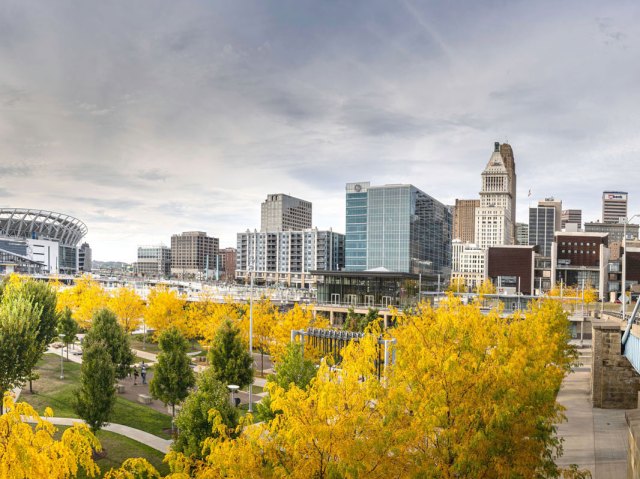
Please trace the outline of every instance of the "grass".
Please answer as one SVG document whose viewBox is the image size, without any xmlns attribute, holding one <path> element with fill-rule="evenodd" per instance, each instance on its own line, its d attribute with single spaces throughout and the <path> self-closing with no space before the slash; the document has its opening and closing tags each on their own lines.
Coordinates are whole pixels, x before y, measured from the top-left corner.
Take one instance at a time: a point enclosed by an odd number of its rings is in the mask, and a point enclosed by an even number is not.
<svg viewBox="0 0 640 479">
<path fill-rule="evenodd" d="M 105 457 L 95 460 L 100 469 L 101 476 L 111 469 L 120 467 L 126 459 L 140 457 L 145 459 L 151 463 L 162 475 L 168 474 L 169 470 L 168 466 L 163 463 L 164 454 L 150 447 L 139 442 L 121 435 L 107 431 L 98 431 L 97 436 L 103 449 L 106 453 Z M 63 431 L 68 426 L 57 426 L 58 430 L 55 438 L 59 438 Z M 87 478 L 83 470 L 76 476 L 80 479 Z"/>
<path fill-rule="evenodd" d="M 157 354 L 161 351 L 157 343 L 152 343 L 148 341 L 144 344 L 141 340 L 130 338 L 130 348 L 155 354 Z"/>
<path fill-rule="evenodd" d="M 64 380 L 60 380 L 60 360 L 58 356 L 51 354 L 45 354 L 36 369 L 41 378 L 33 382 L 35 394 L 29 394 L 28 387 L 23 390 L 19 400 L 28 402 L 42 415 L 47 406 L 51 407 L 56 417 L 78 417 L 72 408 L 73 390 L 77 388 L 80 382 L 80 364 L 69 362 L 64 362 Z M 116 402 L 111 421 L 139 429 L 169 440 L 171 436 L 163 431 L 171 428 L 171 417 L 146 406 L 133 402 L 118 396 Z"/>
</svg>

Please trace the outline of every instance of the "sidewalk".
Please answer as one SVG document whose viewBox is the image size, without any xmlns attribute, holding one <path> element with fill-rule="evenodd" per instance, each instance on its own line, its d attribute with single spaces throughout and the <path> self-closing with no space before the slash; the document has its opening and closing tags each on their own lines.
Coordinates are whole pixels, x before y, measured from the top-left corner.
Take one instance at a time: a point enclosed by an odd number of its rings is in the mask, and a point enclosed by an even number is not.
<svg viewBox="0 0 640 479">
<path fill-rule="evenodd" d="M 617 410 L 593 408 L 590 398 L 591 358 L 590 346 L 579 348 L 581 366 L 577 367 L 564 379 L 558 397 L 558 402 L 568 409 L 564 412 L 568 420 L 558 426 L 558 436 L 564 439 L 564 455 L 557 460 L 558 465 L 566 467 L 571 464 L 576 464 L 581 468 L 590 470 L 594 479 L 617 479 L 626 477 L 627 461 L 627 429 L 625 419 L 625 410 Z"/>
<path fill-rule="evenodd" d="M 127 437 L 149 446 L 163 453 L 167 453 L 172 443 L 172 440 L 166 440 L 141 430 L 119 424 L 111 423 L 101 428 L 104 430 L 116 433 Z M 48 418 L 42 417 L 42 419 L 46 420 L 55 425 L 66 426 L 71 426 L 75 423 L 81 423 L 85 421 L 75 418 L 66 418 L 52 417 Z"/>
</svg>

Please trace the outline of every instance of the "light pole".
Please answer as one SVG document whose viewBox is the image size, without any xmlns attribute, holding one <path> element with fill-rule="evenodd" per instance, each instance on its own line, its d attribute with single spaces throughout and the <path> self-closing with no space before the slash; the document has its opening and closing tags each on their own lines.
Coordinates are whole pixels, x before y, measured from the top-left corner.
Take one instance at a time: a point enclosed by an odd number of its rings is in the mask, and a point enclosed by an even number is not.
<svg viewBox="0 0 640 479">
<path fill-rule="evenodd" d="M 626 229 L 629 222 L 640 215 L 640 214 L 636 214 L 632 216 L 624 218 L 623 229 L 623 237 L 622 248 L 623 252 L 622 263 L 622 279 L 621 283 L 622 299 L 621 297 L 622 305 L 622 320 L 626 322 Z"/>
<path fill-rule="evenodd" d="M 253 320 L 253 299 L 254 277 L 252 273 L 250 283 L 250 306 L 249 339 L 249 351 L 251 359 L 251 368 L 253 372 L 253 361 L 252 342 Z M 249 386 L 249 401 L 248 412 L 252 414 L 252 382 Z M 255 272 L 255 265 L 254 267 L 254 274 Z"/>
<path fill-rule="evenodd" d="M 64 359 L 64 335 L 61 334 L 59 335 L 63 345 L 60 351 L 61 351 L 61 369 L 60 378 L 61 380 L 64 379 L 63 359 Z"/>
</svg>

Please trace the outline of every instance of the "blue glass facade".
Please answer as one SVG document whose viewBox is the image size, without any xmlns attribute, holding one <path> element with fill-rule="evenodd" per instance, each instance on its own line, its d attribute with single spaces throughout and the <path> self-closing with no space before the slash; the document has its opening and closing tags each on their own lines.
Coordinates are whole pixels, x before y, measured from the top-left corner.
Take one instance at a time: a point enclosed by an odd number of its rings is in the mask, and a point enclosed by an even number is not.
<svg viewBox="0 0 640 479">
<path fill-rule="evenodd" d="M 452 216 L 450 209 L 430 196 L 411 185 L 395 185 L 371 187 L 367 184 L 367 191 L 353 191 L 353 184 L 347 184 L 345 259 L 347 271 L 360 271 L 378 268 L 385 268 L 390 271 L 410 273 L 427 272 L 438 273 L 451 266 L 451 250 Z"/>
<path fill-rule="evenodd" d="M 345 270 L 350 271 L 364 271 L 367 267 L 367 222 L 368 200 L 368 192 L 369 182 L 359 183 L 347 184 L 346 201 L 345 249 Z"/>
</svg>

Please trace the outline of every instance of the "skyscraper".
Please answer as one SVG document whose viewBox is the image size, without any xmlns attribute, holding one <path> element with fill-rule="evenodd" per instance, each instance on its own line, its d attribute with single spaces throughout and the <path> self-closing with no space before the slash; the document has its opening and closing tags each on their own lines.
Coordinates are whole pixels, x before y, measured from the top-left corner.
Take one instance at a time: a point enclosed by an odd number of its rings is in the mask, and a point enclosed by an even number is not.
<svg viewBox="0 0 640 479">
<path fill-rule="evenodd" d="M 455 203 L 453 221 L 453 238 L 461 240 L 464 243 L 475 243 L 475 211 L 480 205 L 480 200 L 476 199 L 472 200 L 456 199 Z"/>
<path fill-rule="evenodd" d="M 602 223 L 619 223 L 621 218 L 627 218 L 627 211 L 628 193 L 626 192 L 612 191 L 604 191 L 602 198 Z"/>
<path fill-rule="evenodd" d="M 517 208 L 516 203 L 516 182 L 515 161 L 513 151 L 510 145 L 506 143 L 500 144 L 500 153 L 505 163 L 509 179 L 511 198 L 511 222 L 513 226 L 513 231 L 512 236 L 515 240 L 516 234 L 516 212 Z"/>
<path fill-rule="evenodd" d="M 382 268 L 395 272 L 415 273 L 420 272 L 440 272 L 451 265 L 451 243 L 452 215 L 449 208 L 412 185 L 394 185 L 374 186 L 364 183 L 347 183 L 346 229 L 347 233 L 345 244 L 346 270 L 355 271 Z"/>
<path fill-rule="evenodd" d="M 552 207 L 555 209 L 554 220 L 554 225 L 553 225 L 555 232 L 561 231 L 562 227 L 561 217 L 562 215 L 562 200 L 555 200 L 552 196 L 542 201 L 539 201 L 538 204 L 539 207 Z"/>
<path fill-rule="evenodd" d="M 541 201 L 538 207 L 529 208 L 529 246 L 539 246 L 539 253 L 545 257 L 551 257 L 552 245 L 554 238 L 554 234 L 556 230 L 556 215 L 558 210 L 553 206 L 544 206 Z"/>
<path fill-rule="evenodd" d="M 514 243 L 515 230 L 512 209 L 514 202 L 513 186 L 511 177 L 516 173 L 510 173 L 505 165 L 505 161 L 500 151 L 500 145 L 497 141 L 494 145 L 494 150 L 486 167 L 482 174 L 482 188 L 480 192 L 480 207 L 476 209 L 475 228 L 475 243 L 482 248 L 498 245 L 509 245 Z"/>
<path fill-rule="evenodd" d="M 564 229 L 568 223 L 577 224 L 578 231 L 582 225 L 582 210 L 578 209 L 569 209 L 562 211 L 561 220 L 561 228 Z"/>
<path fill-rule="evenodd" d="M 171 274 L 183 277 L 200 276 L 206 274 L 211 275 L 215 270 L 216 257 L 219 250 L 219 242 L 218 238 L 210 237 L 204 232 L 198 231 L 193 231 L 172 235 L 171 240 Z"/>
<path fill-rule="evenodd" d="M 261 206 L 261 232 L 268 232 L 289 231 L 287 230 L 299 231 L 312 228 L 312 204 L 307 201 L 287 195 L 279 193 L 280 194 L 269 194 Z"/>
<path fill-rule="evenodd" d="M 526 223 L 516 223 L 516 245 L 529 245 L 529 225 Z"/>
</svg>

